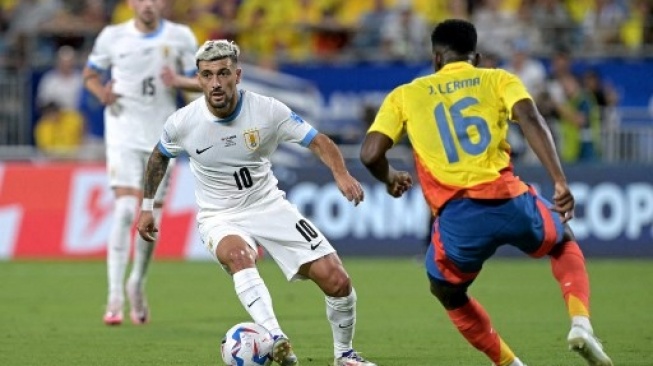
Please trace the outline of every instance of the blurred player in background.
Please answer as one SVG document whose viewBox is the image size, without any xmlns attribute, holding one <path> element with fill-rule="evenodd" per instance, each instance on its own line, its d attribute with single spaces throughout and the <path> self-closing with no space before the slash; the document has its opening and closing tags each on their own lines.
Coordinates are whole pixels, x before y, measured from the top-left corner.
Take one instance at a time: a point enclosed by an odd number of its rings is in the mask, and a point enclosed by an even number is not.
<svg viewBox="0 0 653 366">
<path fill-rule="evenodd" d="M 386 153 L 406 132 L 414 147 L 417 173 L 426 199 L 437 217 L 433 225 L 431 245 L 426 256 L 426 266 L 432 292 L 446 309 L 451 320 L 468 342 L 488 356 L 495 365 L 524 365 L 497 333 L 483 307 L 467 294 L 467 290 L 479 273 L 484 262 L 502 245 L 510 243 L 532 257 L 549 256 L 553 274 L 560 285 L 571 321 L 571 328 L 567 339 L 570 349 L 578 352 L 590 365 L 605 366 L 613 364 L 593 334 L 589 316 L 589 282 L 582 253 L 567 223 L 573 216 L 574 201 L 558 158 L 550 132 L 521 81 L 513 75 L 502 70 L 476 68 L 480 58 L 476 51 L 477 35 L 474 25 L 464 20 L 447 20 L 437 25 L 431 36 L 436 73 L 398 87 L 387 96 L 362 146 L 361 159 L 375 177 L 385 183 L 390 194 L 398 198 L 413 185 L 409 173 L 393 170 L 386 158 Z M 516 120 L 530 145 L 552 178 L 555 190 L 553 206 L 513 174 L 507 139 L 508 120 Z"/>
<path fill-rule="evenodd" d="M 166 172 L 169 161 L 183 151 L 189 153 L 191 169 L 195 177 L 195 194 L 199 208 L 197 217 L 200 235 L 208 250 L 232 276 L 237 296 L 254 321 L 269 330 L 275 339 L 272 355 L 275 362 L 285 366 L 297 365 L 298 361 L 286 336 L 281 329 L 274 312 L 270 294 L 256 267 L 257 244 L 263 246 L 277 263 L 288 280 L 312 279 L 325 294 L 327 317 L 333 330 L 335 366 L 376 366 L 360 357 L 352 347 L 356 316 L 356 294 L 349 277 L 333 247 L 318 229 L 285 199 L 285 193 L 278 189 L 269 158 L 281 142 L 292 142 L 310 148 L 332 172 L 336 183 L 344 196 L 356 205 L 364 199 L 360 183 L 348 173 L 342 155 L 331 139 L 317 131 L 285 105 L 275 99 L 237 88 L 242 72 L 238 64 L 239 48 L 233 41 L 207 41 L 196 53 L 199 81 L 205 95 L 168 117 L 160 142 L 150 156 L 145 176 L 143 205 L 138 225 L 139 234 L 150 241 L 157 230 L 152 211 L 152 204 L 155 192 Z"/>
<path fill-rule="evenodd" d="M 157 142 L 166 118 L 176 110 L 176 89 L 200 90 L 196 78 L 177 74 L 178 70 L 189 76 L 195 73 L 194 55 L 197 45 L 194 35 L 187 26 L 170 22 L 161 18 L 164 0 L 129 0 L 135 16 L 132 20 L 104 28 L 96 40 L 87 64 L 83 72 L 85 85 L 105 106 L 105 136 L 107 165 L 110 183 L 115 195 L 113 222 L 109 237 L 107 256 L 109 291 L 104 321 L 108 325 L 122 324 L 124 299 L 124 279 L 131 248 L 131 237 L 130 233 L 142 194 L 141 187 L 147 159 L 152 148 Z M 151 245 L 137 236 L 133 267 L 127 283 L 127 294 L 130 300 L 132 321 L 136 324 L 145 324 L 148 320 L 149 314 L 144 292 L 145 277 L 153 249 Z M 167 183 L 163 183 L 155 198 L 155 218 L 160 221 L 162 203 Z M 111 72 L 111 81 L 102 85 L 102 72 Z"/>
</svg>

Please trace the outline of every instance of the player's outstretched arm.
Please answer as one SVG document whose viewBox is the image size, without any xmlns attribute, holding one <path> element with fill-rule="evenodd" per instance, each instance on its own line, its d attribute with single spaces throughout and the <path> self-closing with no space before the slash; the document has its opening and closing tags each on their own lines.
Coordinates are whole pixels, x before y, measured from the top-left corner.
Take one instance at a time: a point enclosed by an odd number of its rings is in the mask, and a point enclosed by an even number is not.
<svg viewBox="0 0 653 366">
<path fill-rule="evenodd" d="M 412 178 L 408 172 L 400 171 L 395 170 L 389 163 L 386 156 L 387 151 L 393 146 L 393 141 L 387 136 L 382 133 L 373 131 L 367 134 L 363 143 L 360 154 L 361 161 L 376 179 L 386 184 L 387 192 L 394 197 L 401 197 L 412 185 Z"/>
<path fill-rule="evenodd" d="M 549 174 L 554 183 L 554 201 L 555 205 L 553 209 L 562 215 L 563 221 L 567 221 L 573 217 L 574 199 L 568 187 L 566 178 L 561 166 L 560 162 L 551 133 L 544 119 L 537 109 L 533 101 L 529 99 L 523 99 L 514 104 L 512 111 L 515 118 L 519 124 L 527 141 Z"/>
<path fill-rule="evenodd" d="M 337 185 L 344 196 L 351 202 L 357 205 L 364 199 L 364 192 L 359 182 L 349 174 L 345 164 L 344 159 L 340 151 L 334 142 L 326 135 L 319 133 L 312 141 L 308 147 L 313 153 L 317 155 L 326 166 L 331 170 Z"/>
<path fill-rule="evenodd" d="M 137 226 L 139 233 L 144 240 L 152 243 L 155 239 L 155 233 L 158 232 L 153 214 L 154 196 L 166 172 L 170 159 L 161 152 L 157 145 L 150 156 L 148 162 L 144 179 L 143 198 L 143 203 Z"/>
</svg>

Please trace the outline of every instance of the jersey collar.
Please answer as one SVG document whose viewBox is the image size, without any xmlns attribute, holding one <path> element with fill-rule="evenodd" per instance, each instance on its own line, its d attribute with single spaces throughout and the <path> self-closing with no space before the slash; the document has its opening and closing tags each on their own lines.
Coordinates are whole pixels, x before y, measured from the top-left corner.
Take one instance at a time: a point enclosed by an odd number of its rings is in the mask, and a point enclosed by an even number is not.
<svg viewBox="0 0 653 366">
<path fill-rule="evenodd" d="M 439 73 L 450 73 L 459 71 L 464 70 L 469 70 L 475 68 L 471 63 L 463 61 L 457 61 L 459 62 L 455 62 L 449 63 L 443 66 L 438 72 Z"/>
<path fill-rule="evenodd" d="M 142 32 L 136 27 L 134 18 L 130 20 L 130 21 L 133 32 L 134 32 L 142 37 L 146 39 L 150 39 L 155 38 L 161 34 L 163 30 L 165 21 L 162 17 L 159 22 L 159 25 L 157 29 L 153 31 L 148 33 L 144 33 Z"/>
<path fill-rule="evenodd" d="M 244 90 L 239 90 L 239 99 L 237 103 L 236 107 L 232 113 L 228 116 L 224 118 L 220 118 L 212 114 L 209 110 L 205 99 L 204 104 L 204 111 L 207 118 L 212 122 L 226 124 L 232 121 L 238 117 L 241 111 L 244 97 L 245 95 Z"/>
</svg>

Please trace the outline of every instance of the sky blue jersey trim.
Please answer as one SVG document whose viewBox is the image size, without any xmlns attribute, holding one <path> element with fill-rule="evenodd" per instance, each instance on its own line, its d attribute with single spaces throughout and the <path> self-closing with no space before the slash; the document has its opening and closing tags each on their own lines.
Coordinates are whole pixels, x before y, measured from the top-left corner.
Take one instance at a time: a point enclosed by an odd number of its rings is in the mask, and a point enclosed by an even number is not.
<svg viewBox="0 0 653 366">
<path fill-rule="evenodd" d="M 301 141 L 300 144 L 305 147 L 308 147 L 310 144 L 318 134 L 318 131 L 314 128 L 312 128 Z"/>
<path fill-rule="evenodd" d="M 88 61 L 87 64 L 88 67 L 93 70 L 97 72 L 104 72 L 108 70 L 102 68 L 95 64 L 90 61 Z"/>
<path fill-rule="evenodd" d="M 240 96 L 235 109 L 230 115 L 224 118 L 219 118 L 215 120 L 215 122 L 222 123 L 228 123 L 232 121 L 236 118 L 237 118 L 241 111 L 244 97 L 244 95 L 243 90 L 239 91 Z"/>
<path fill-rule="evenodd" d="M 158 150 L 165 156 L 169 158 L 175 158 L 175 155 L 172 154 L 159 142 L 157 145 Z"/>
<path fill-rule="evenodd" d="M 154 31 L 143 35 L 143 38 L 148 38 L 146 39 L 155 38 L 161 34 L 164 26 L 165 20 L 162 19 L 160 22 L 159 27 Z"/>
</svg>

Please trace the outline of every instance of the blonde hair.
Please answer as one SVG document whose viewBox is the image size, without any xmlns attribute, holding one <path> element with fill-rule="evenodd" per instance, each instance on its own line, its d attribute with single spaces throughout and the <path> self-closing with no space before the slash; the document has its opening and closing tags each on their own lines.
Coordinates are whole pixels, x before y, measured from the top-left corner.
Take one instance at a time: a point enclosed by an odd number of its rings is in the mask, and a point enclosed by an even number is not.
<svg viewBox="0 0 653 366">
<path fill-rule="evenodd" d="M 240 48 L 235 42 L 222 39 L 218 40 L 208 40 L 200 47 L 195 56 L 196 60 L 196 64 L 199 68 L 199 61 L 213 61 L 229 57 L 234 63 L 238 63 L 238 57 L 240 53 Z"/>
</svg>

